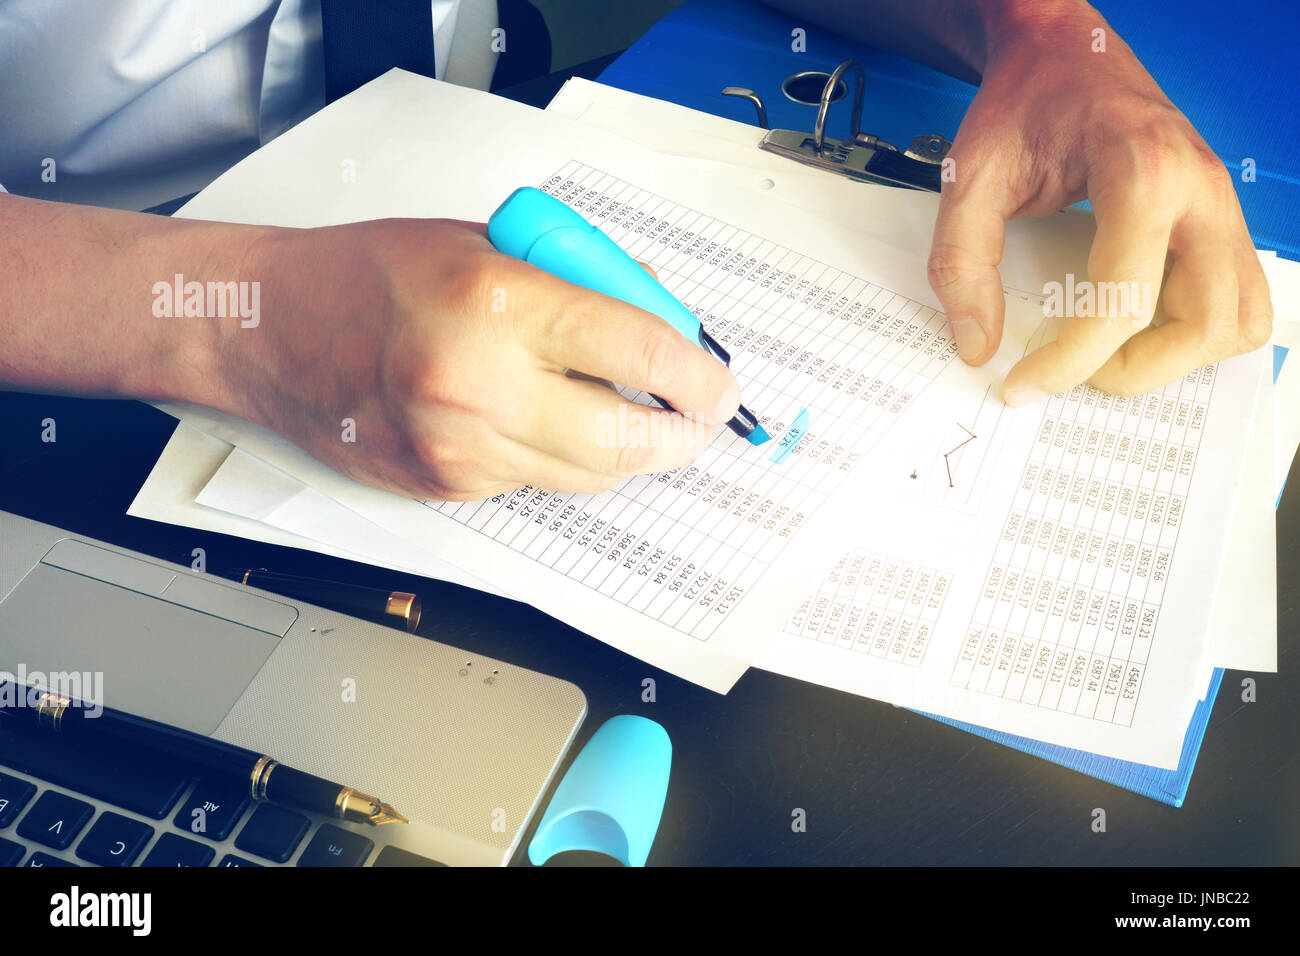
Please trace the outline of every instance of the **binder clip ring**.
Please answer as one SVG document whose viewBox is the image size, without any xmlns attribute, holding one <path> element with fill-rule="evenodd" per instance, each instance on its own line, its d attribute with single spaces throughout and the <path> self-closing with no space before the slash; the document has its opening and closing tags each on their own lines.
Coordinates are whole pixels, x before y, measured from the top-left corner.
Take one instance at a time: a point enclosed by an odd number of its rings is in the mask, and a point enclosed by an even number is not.
<svg viewBox="0 0 1300 956">
<path fill-rule="evenodd" d="M 842 175 L 854 180 L 936 192 L 940 192 L 942 163 L 951 147 L 950 141 L 936 134 L 916 136 L 905 152 L 875 135 L 863 132 L 860 127 L 865 87 L 865 72 L 859 61 L 851 59 L 840 63 L 828 77 L 822 91 L 812 134 L 784 129 L 769 130 L 766 107 L 758 94 L 745 87 L 725 87 L 721 94 L 749 100 L 756 108 L 759 126 L 768 131 L 758 147 L 803 164 Z M 849 70 L 854 72 L 854 94 L 848 137 L 841 140 L 826 135 L 826 123 L 831 104 L 841 98 L 842 79 Z M 787 78 L 786 83 L 810 74 L 800 73 Z"/>
</svg>

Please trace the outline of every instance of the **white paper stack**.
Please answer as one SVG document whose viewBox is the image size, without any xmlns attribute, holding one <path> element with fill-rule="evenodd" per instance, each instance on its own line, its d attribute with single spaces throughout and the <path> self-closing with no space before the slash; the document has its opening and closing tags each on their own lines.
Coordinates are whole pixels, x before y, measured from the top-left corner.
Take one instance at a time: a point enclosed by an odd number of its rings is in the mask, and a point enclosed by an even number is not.
<svg viewBox="0 0 1300 956">
<path fill-rule="evenodd" d="M 267 430 L 204 408 L 166 407 L 183 420 L 129 513 L 310 549 L 445 579 L 522 600 L 646 661 L 724 693 L 750 665 L 1055 744 L 1160 767 L 1176 767 L 1189 718 L 1215 667 L 1276 670 L 1273 503 L 1296 443 L 1295 402 L 1275 404 L 1300 378 L 1294 361 L 1273 388 L 1270 349 L 1223 362 L 1147 396 L 1121 400 L 1082 386 L 1039 407 L 1011 411 L 998 399 L 1000 379 L 1036 336 L 1051 334 L 1041 311 L 1044 282 L 1085 271 L 1092 219 L 1076 211 L 1010 224 L 1002 272 L 1007 285 L 1007 327 L 998 356 L 978 370 L 958 362 L 923 270 L 937 197 L 853 183 L 760 152 L 760 130 L 582 81 L 572 81 L 545 112 L 395 70 L 325 110 L 245 160 L 181 210 L 187 217 L 311 226 L 396 215 L 484 219 L 515 186 L 537 185 L 567 201 L 654 269 L 673 294 L 710 316 L 710 329 L 732 352 L 747 404 L 764 415 L 777 438 L 806 409 L 811 425 L 784 461 L 723 433 L 690 469 L 629 480 L 604 497 L 562 495 L 535 488 L 468 505 L 413 501 L 356 485 Z M 1279 344 L 1295 343 L 1295 269 L 1262 253 L 1275 292 Z M 340 183 L 339 156 L 355 160 L 357 181 Z"/>
</svg>

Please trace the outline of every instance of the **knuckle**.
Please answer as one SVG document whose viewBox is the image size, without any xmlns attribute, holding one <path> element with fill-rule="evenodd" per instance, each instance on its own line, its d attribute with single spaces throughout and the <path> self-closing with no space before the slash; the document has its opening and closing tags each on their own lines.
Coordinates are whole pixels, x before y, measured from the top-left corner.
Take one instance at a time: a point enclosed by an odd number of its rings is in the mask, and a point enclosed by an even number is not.
<svg viewBox="0 0 1300 956">
<path fill-rule="evenodd" d="M 1202 343 L 1205 352 L 1217 359 L 1227 357 L 1236 353 L 1239 340 L 1239 327 L 1236 315 L 1217 312 L 1207 316 L 1202 335 Z"/>
<path fill-rule="evenodd" d="M 927 262 L 927 277 L 932 287 L 936 292 L 957 286 L 969 280 L 976 271 L 967 253 L 958 247 L 950 244 L 944 244 L 933 247 Z"/>
<path fill-rule="evenodd" d="M 1164 104 L 1148 103 L 1126 124 L 1123 141 L 1127 144 L 1133 174 L 1142 182 L 1157 182 L 1164 179 L 1185 161 L 1187 141 L 1186 132 L 1180 128 L 1178 111 Z"/>
<path fill-rule="evenodd" d="M 445 494 L 462 494 L 470 492 L 480 483 L 481 469 L 474 460 L 448 443 L 439 441 L 426 441 L 415 444 L 415 458 L 428 482 Z"/>
<path fill-rule="evenodd" d="M 397 384 L 403 396 L 422 404 L 465 410 L 473 410 L 479 407 L 482 394 L 482 385 L 474 379 L 465 365 L 433 356 L 425 356 L 420 360 L 412 363 L 408 371 L 397 378 Z"/>
<path fill-rule="evenodd" d="M 1203 172 L 1211 184 L 1218 190 L 1231 189 L 1231 177 L 1226 167 L 1215 152 L 1202 140 L 1196 138 L 1188 146 L 1190 161 L 1198 171 Z"/>
<path fill-rule="evenodd" d="M 1250 315 L 1240 322 L 1240 336 L 1246 351 L 1253 351 L 1263 347 L 1271 340 L 1273 325 L 1273 316 L 1270 311 Z"/>
<path fill-rule="evenodd" d="M 450 308 L 469 314 L 487 313 L 492 297 L 492 290 L 504 284 L 504 277 L 492 255 L 486 252 L 473 252 L 463 256 L 441 283 L 441 293 Z"/>
<path fill-rule="evenodd" d="M 641 473 L 650 461 L 653 451 L 649 444 L 633 437 L 632 440 L 616 446 L 611 450 L 608 465 L 603 470 L 606 474 L 614 476 L 627 476 Z"/>
<path fill-rule="evenodd" d="M 656 328 L 644 334 L 641 340 L 638 352 L 642 369 L 648 381 L 654 383 L 674 383 L 684 375 L 685 366 L 684 340 L 673 330 Z"/>
</svg>

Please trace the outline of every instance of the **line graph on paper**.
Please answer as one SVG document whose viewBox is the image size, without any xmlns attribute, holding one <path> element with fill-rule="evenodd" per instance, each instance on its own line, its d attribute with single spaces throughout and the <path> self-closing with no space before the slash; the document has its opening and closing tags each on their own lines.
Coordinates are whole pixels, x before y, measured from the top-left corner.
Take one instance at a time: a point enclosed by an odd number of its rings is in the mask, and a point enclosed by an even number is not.
<svg viewBox="0 0 1300 956">
<path fill-rule="evenodd" d="M 928 445 L 930 455 L 915 470 L 917 481 L 913 491 L 927 502 L 971 513 L 977 509 L 990 476 L 996 467 L 999 452 L 1005 439 L 1006 430 L 1003 426 L 1009 411 L 990 385 L 978 402 L 958 411 L 952 420 L 938 430 Z"/>
<path fill-rule="evenodd" d="M 912 487 L 914 495 L 927 502 L 969 513 L 976 511 L 992 474 L 996 471 L 999 457 L 1008 432 L 1007 426 L 1010 414 L 995 386 L 989 385 L 976 403 L 955 410 L 951 420 L 939 427 L 928 446 L 929 455 L 916 465 L 911 476 L 917 482 Z M 1026 354 L 1047 339 L 1054 326 L 1050 320 L 1044 320 L 1024 348 Z M 1028 301 L 1044 302 L 1038 294 L 1007 288 L 1006 293 Z"/>
</svg>

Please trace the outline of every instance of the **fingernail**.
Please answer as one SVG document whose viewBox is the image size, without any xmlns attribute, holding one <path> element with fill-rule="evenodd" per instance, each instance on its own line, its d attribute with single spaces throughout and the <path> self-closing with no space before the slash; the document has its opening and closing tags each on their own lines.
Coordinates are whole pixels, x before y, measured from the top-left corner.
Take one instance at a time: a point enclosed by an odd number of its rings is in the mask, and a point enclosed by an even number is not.
<svg viewBox="0 0 1300 956">
<path fill-rule="evenodd" d="M 976 319 L 968 317 L 950 319 L 950 324 L 959 355 L 963 360 L 968 362 L 973 360 L 983 353 L 987 346 L 987 336 Z"/>
<path fill-rule="evenodd" d="M 1014 386 L 1004 389 L 1003 398 L 1006 405 L 1010 407 L 1020 407 L 1036 403 L 1047 398 L 1047 393 L 1041 390 L 1027 386 Z"/>
<path fill-rule="evenodd" d="M 722 399 L 706 420 L 710 424 L 723 424 L 729 421 L 735 414 L 740 404 L 740 390 L 738 384 L 730 384 Z"/>
</svg>

